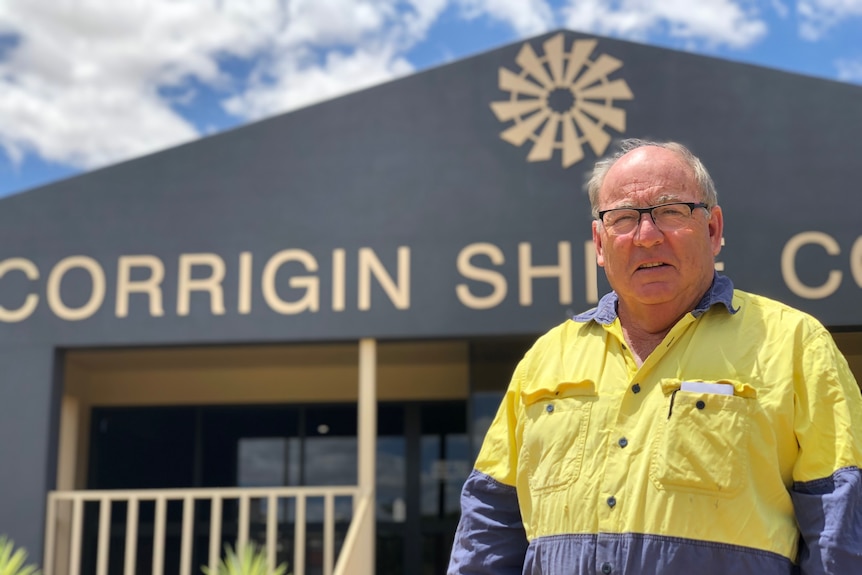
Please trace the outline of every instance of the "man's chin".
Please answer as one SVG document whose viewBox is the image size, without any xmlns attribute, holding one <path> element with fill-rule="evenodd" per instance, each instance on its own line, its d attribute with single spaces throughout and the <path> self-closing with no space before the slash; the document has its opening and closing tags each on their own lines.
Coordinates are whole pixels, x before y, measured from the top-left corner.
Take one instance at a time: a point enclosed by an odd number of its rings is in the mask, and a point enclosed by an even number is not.
<svg viewBox="0 0 862 575">
<path fill-rule="evenodd" d="M 637 287 L 633 291 L 631 295 L 636 301 L 642 305 L 661 305 L 671 303 L 678 301 L 680 294 L 679 289 L 669 283 L 651 282 L 651 283 Z"/>
</svg>

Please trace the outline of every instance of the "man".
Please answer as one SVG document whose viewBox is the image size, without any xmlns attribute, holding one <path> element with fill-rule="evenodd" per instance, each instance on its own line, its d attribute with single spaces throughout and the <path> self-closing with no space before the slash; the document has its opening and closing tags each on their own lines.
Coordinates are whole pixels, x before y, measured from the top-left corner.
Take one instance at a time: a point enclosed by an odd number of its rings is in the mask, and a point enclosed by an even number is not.
<svg viewBox="0 0 862 575">
<path fill-rule="evenodd" d="M 701 162 L 680 144 L 626 140 L 617 155 L 597 163 L 588 186 L 594 217 L 593 232 L 598 264 L 604 268 L 613 291 L 602 298 L 597 307 L 550 331 L 538 340 L 518 366 L 462 494 L 462 514 L 452 553 L 449 575 L 494 574 L 683 574 L 714 575 L 862 574 L 862 397 L 846 362 L 826 329 L 810 316 L 772 300 L 733 289 L 730 279 L 714 273 L 714 258 L 721 249 L 723 218 L 712 180 Z"/>
</svg>

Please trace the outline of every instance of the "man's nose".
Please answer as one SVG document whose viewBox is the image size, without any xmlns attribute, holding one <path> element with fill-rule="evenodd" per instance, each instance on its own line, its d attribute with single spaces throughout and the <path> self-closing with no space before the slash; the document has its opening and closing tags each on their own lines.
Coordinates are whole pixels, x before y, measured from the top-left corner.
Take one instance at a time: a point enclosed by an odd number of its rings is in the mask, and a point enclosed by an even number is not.
<svg viewBox="0 0 862 575">
<path fill-rule="evenodd" d="M 659 243 L 664 237 L 662 232 L 655 222 L 651 213 L 642 213 L 636 228 L 634 237 L 636 243 L 643 244 L 652 244 Z"/>
</svg>

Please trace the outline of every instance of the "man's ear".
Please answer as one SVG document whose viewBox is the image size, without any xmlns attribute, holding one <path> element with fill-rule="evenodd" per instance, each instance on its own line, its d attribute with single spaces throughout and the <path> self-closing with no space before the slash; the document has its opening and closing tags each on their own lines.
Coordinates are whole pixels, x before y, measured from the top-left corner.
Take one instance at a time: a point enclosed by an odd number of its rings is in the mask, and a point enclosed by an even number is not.
<svg viewBox="0 0 862 575">
<path fill-rule="evenodd" d="M 602 224 L 597 220 L 592 221 L 592 235 L 596 253 L 596 259 L 597 263 L 600 267 L 604 267 L 603 245 L 602 238 L 599 227 Z"/>
<path fill-rule="evenodd" d="M 713 256 L 717 256 L 721 250 L 723 234 L 723 214 L 720 206 L 716 205 L 711 208 L 708 225 Z"/>
</svg>

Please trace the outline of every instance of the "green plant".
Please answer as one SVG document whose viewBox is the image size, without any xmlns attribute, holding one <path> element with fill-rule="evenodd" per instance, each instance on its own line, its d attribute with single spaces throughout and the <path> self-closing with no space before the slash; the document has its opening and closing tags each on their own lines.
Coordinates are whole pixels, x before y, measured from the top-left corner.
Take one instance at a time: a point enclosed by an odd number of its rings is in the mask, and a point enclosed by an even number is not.
<svg viewBox="0 0 862 575">
<path fill-rule="evenodd" d="M 207 567 L 201 567 L 204 575 L 287 575 L 287 565 L 283 563 L 277 567 L 271 574 L 268 570 L 266 554 L 264 549 L 257 547 L 253 542 L 243 547 L 235 549 L 229 545 L 225 545 L 225 556 L 217 566 L 215 570 L 211 570 Z M 1 570 L 0 575 L 5 575 Z"/>
<path fill-rule="evenodd" d="M 15 549 L 14 542 L 5 536 L 0 536 L 0 575 L 40 575 L 40 572 L 35 565 L 23 566 L 27 559 L 27 552 L 23 549 Z"/>
</svg>

